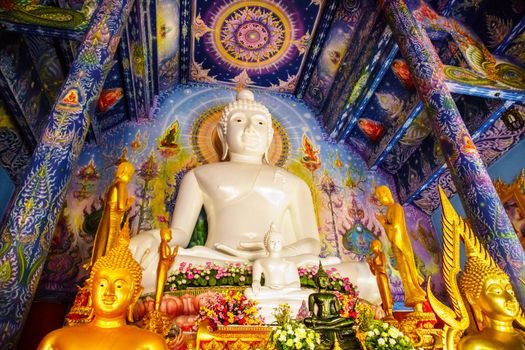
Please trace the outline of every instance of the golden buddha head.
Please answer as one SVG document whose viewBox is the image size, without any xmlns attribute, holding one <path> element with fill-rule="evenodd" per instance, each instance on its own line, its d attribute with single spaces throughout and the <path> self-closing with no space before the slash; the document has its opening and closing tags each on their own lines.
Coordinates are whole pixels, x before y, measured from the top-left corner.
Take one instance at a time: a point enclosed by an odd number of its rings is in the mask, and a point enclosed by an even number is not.
<svg viewBox="0 0 525 350">
<path fill-rule="evenodd" d="M 161 228 L 160 231 L 161 239 L 162 239 L 169 242 L 172 238 L 172 232 L 170 228 Z"/>
<path fill-rule="evenodd" d="M 375 196 L 381 204 L 386 205 L 393 203 L 393 197 L 391 192 L 389 188 L 385 185 L 376 188 L 374 194 Z"/>
<path fill-rule="evenodd" d="M 127 246 L 125 240 L 121 239 L 118 245 L 107 254 L 96 261 L 92 268 L 89 279 L 86 282 L 91 291 L 91 297 L 94 315 L 103 318 L 114 318 L 128 314 L 128 320 L 132 313 L 132 307 L 138 299 L 143 289 L 141 285 L 142 277 L 142 269 L 138 262 L 134 260 L 132 255 Z"/>
<path fill-rule="evenodd" d="M 518 315 L 520 311 L 520 307 L 515 295 L 508 276 L 496 265 L 481 258 L 476 255 L 467 258 L 464 270 L 459 279 L 459 286 L 473 310 L 474 316 L 479 324 L 483 319 L 483 315 L 490 319 L 505 322 L 512 322 Z"/>
<path fill-rule="evenodd" d="M 119 163 L 119 164 L 116 171 L 116 178 L 120 179 L 124 181 L 129 181 L 133 175 L 134 173 L 134 168 L 132 164 L 127 161 L 123 161 Z"/>
<path fill-rule="evenodd" d="M 250 90 L 244 89 L 237 93 L 236 100 L 228 104 L 224 109 L 218 124 L 218 134 L 222 144 L 223 153 L 222 160 L 226 159 L 229 151 L 243 155 L 254 156 L 264 156 L 265 161 L 268 162 L 268 151 L 270 147 L 274 133 L 271 115 L 267 107 L 256 101 L 253 93 Z"/>
</svg>

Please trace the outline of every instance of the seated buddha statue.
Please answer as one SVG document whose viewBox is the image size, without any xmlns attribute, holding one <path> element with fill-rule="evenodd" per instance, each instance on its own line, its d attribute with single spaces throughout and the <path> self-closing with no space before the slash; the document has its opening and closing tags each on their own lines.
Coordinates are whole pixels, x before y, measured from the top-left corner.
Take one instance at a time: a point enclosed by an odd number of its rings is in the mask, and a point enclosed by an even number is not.
<svg viewBox="0 0 525 350">
<path fill-rule="evenodd" d="M 256 259 L 253 264 L 252 287 L 245 290 L 244 295 L 249 298 L 256 300 L 261 309 L 260 314 L 268 324 L 274 321 L 273 311 L 278 305 L 286 303 L 291 306 L 291 311 L 294 315 L 297 314 L 303 302 L 306 301 L 312 291 L 305 289 L 301 289 L 300 279 L 297 266 L 294 262 L 288 260 L 280 254 L 283 243 L 283 238 L 281 234 L 275 231 L 275 227 L 273 223 L 269 230 L 266 234 L 264 242 L 268 253 L 268 257 Z M 264 286 L 261 285 L 261 279 L 264 275 Z"/>
<path fill-rule="evenodd" d="M 509 277 L 497 266 L 485 263 L 480 258 L 469 258 L 466 263 L 465 268 L 459 279 L 459 287 L 464 293 L 473 311 L 474 316 L 479 323 L 485 326 L 480 332 L 465 336 L 458 344 L 458 350 L 499 349 L 525 349 L 525 332 L 514 328 L 513 323 L 518 317 L 522 311 L 514 293 Z"/>
<path fill-rule="evenodd" d="M 86 282 L 91 291 L 90 295 L 94 315 L 91 322 L 73 327 L 67 327 L 56 330 L 46 335 L 38 346 L 38 350 L 57 349 L 65 350 L 72 349 L 100 350 L 109 349 L 113 350 L 124 349 L 167 349 L 166 341 L 160 336 L 155 333 L 132 326 L 126 324 L 126 316 L 130 317 L 134 304 L 139 297 L 142 290 L 141 284 L 142 272 L 140 265 L 133 258 L 127 246 L 127 242 L 121 239 L 118 245 L 107 254 L 97 259 L 91 269 L 89 278 Z"/>
<path fill-rule="evenodd" d="M 283 246 L 281 254 L 297 264 L 318 264 L 321 247 L 310 188 L 302 179 L 279 167 L 268 165 L 267 155 L 274 134 L 270 112 L 265 106 L 255 100 L 252 91 L 240 90 L 235 101 L 225 107 L 217 129 L 224 151 L 222 156 L 223 160 L 229 157 L 228 161 L 203 165 L 189 171 L 181 182 L 170 226 L 173 238 L 169 246 L 180 246 L 173 269 L 177 268 L 182 261 L 201 265 L 208 261 L 219 262 L 248 262 L 267 255 L 264 246 L 264 235 L 272 222 L 283 235 Z M 155 288 L 155 272 L 158 260 L 159 230 L 148 230 L 140 233 L 131 239 L 130 248 L 144 270 L 143 286 L 147 292 Z M 202 207 L 206 210 L 208 225 L 208 236 L 204 246 L 187 247 Z"/>
<path fill-rule="evenodd" d="M 318 292 L 310 294 L 308 302 L 310 311 L 312 316 L 305 318 L 304 322 L 306 326 L 322 333 L 329 333 L 329 334 L 334 342 L 337 334 L 342 334 L 351 333 L 353 330 L 353 319 L 340 317 L 340 313 L 341 307 L 336 295 L 326 291 L 328 284 L 328 275 L 324 270 L 322 264 L 319 264 L 319 269 L 315 278 L 318 289 Z"/>
<path fill-rule="evenodd" d="M 203 265 L 207 262 L 217 263 L 236 262 L 248 263 L 265 256 L 264 235 L 272 222 L 276 230 L 282 234 L 283 246 L 280 255 L 299 266 L 316 265 L 321 261 L 326 265 L 332 265 L 344 276 L 351 277 L 351 282 L 357 285 L 363 297 L 372 303 L 381 302 L 374 277 L 370 272 L 367 264 L 362 262 L 342 262 L 336 257 L 319 258 L 321 247 L 311 190 L 303 180 L 282 168 L 268 164 L 268 153 L 274 134 L 270 112 L 264 105 L 256 101 L 252 92 L 248 90 L 240 90 L 235 101 L 225 106 L 216 131 L 223 146 L 222 162 L 203 165 L 190 170 L 181 181 L 170 225 L 172 236 L 171 247 L 179 246 L 177 257 L 169 272 L 178 268 L 182 262 Z M 158 229 L 140 232 L 130 242 L 131 251 L 144 270 L 142 284 L 147 292 L 154 292 L 156 284 L 156 271 L 159 259 L 158 249 L 160 242 L 160 233 Z M 208 223 L 208 235 L 204 246 L 187 247 L 201 210 L 204 206 Z"/>
<path fill-rule="evenodd" d="M 445 324 L 443 339 L 447 348 L 455 348 L 460 335 L 468 329 L 467 335 L 460 339 L 456 347 L 460 350 L 501 350 L 506 349 L 511 350 L 525 349 L 525 316 L 520 306 L 508 276 L 495 262 L 469 226 L 455 211 L 443 190 L 439 188 L 440 196 L 443 209 L 442 219 L 443 225 L 443 257 L 442 274 L 447 292 L 450 298 L 450 307 L 437 299 L 432 292 L 430 281 L 427 286 L 428 297 L 433 309 Z M 460 239 L 464 242 L 466 259 L 464 267 L 461 273 Z"/>
</svg>

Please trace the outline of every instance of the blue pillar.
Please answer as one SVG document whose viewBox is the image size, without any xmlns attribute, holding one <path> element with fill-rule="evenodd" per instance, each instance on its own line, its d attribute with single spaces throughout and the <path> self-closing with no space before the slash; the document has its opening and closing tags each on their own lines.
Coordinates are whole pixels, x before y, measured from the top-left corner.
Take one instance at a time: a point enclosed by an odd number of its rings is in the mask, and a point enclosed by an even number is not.
<svg viewBox="0 0 525 350">
<path fill-rule="evenodd" d="M 447 87 L 442 73 L 440 60 L 426 32 L 415 19 L 403 0 L 386 0 L 380 1 L 401 53 L 406 60 L 419 96 L 423 102 L 432 121 L 433 130 L 439 141 L 445 159 L 461 201 L 474 230 L 494 259 L 509 276 L 522 306 L 525 307 L 525 287 L 517 278 L 525 276 L 525 254 L 479 154 Z"/>
<path fill-rule="evenodd" d="M 8 216 L 6 226 L 0 238 L 0 348 L 5 349 L 15 348 L 29 310 L 48 251 L 57 220 L 62 208 L 69 182 L 87 133 L 90 120 L 94 114 L 97 101 L 120 39 L 123 28 L 128 18 L 132 0 L 103 0 L 92 17 L 90 28 L 83 42 L 79 47 L 78 54 L 63 85 L 49 118 L 49 123 L 44 130 L 40 141 L 35 150 L 29 170 L 16 196 L 13 208 Z"/>
</svg>

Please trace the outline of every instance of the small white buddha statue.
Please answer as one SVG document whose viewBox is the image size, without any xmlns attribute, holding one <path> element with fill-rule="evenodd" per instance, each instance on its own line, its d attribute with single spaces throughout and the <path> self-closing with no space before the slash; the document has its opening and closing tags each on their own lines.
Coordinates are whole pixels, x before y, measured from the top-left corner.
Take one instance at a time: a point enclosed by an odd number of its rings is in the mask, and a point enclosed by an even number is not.
<svg viewBox="0 0 525 350">
<path fill-rule="evenodd" d="M 308 300 L 308 296 L 314 291 L 311 290 L 301 289 L 300 280 L 296 264 L 281 255 L 283 244 L 283 238 L 281 234 L 275 231 L 275 225 L 272 224 L 264 239 L 265 247 L 268 253 L 268 257 L 256 259 L 253 263 L 252 287 L 245 290 L 245 296 L 251 299 L 257 300 L 261 309 L 260 313 L 265 319 L 267 323 L 273 322 L 274 318 L 271 313 L 280 304 L 290 304 L 292 313 L 297 314 L 303 302 Z M 265 285 L 261 287 L 261 279 L 264 274 Z"/>
</svg>

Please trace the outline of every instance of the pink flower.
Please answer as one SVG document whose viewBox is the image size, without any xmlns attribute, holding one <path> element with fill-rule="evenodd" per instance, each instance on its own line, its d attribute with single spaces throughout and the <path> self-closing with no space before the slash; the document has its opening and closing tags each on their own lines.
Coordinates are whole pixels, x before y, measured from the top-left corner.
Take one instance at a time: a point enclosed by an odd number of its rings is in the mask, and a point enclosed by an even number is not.
<svg viewBox="0 0 525 350">
<path fill-rule="evenodd" d="M 187 278 L 191 280 L 192 278 L 193 280 L 194 276 L 191 272 L 187 274 Z"/>
</svg>

